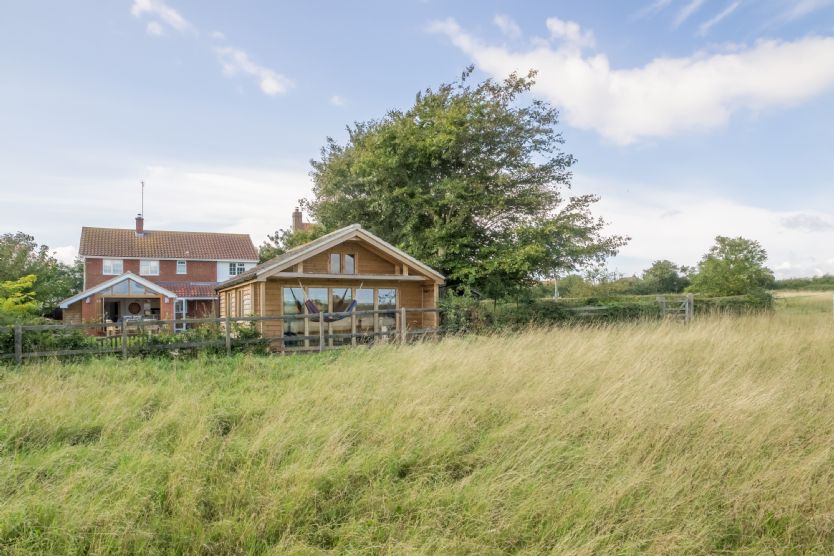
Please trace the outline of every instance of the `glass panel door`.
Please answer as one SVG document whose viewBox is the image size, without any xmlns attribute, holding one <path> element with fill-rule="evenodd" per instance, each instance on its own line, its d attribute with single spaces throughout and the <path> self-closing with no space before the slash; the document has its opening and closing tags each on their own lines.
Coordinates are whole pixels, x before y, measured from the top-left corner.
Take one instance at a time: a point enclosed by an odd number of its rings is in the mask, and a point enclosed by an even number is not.
<svg viewBox="0 0 834 556">
<path fill-rule="evenodd" d="M 187 318 L 188 305 L 187 300 L 183 299 L 176 299 L 174 306 L 174 316 L 175 320 L 178 320 Z M 175 325 L 175 331 L 180 332 L 185 331 L 188 327 L 186 323 L 177 322 Z"/>
<path fill-rule="evenodd" d="M 374 290 L 371 288 L 358 288 L 356 292 L 357 305 L 355 309 L 356 312 L 374 311 Z M 357 315 L 357 334 L 367 334 L 369 339 L 372 339 L 372 335 L 374 331 L 374 317 L 371 313 L 366 315 Z M 365 339 L 360 337 L 359 342 Z"/>
<path fill-rule="evenodd" d="M 377 291 L 378 310 L 386 312 L 379 312 L 379 331 L 383 333 L 383 336 L 392 334 L 396 327 L 397 290 L 394 288 L 379 288 Z"/>
</svg>

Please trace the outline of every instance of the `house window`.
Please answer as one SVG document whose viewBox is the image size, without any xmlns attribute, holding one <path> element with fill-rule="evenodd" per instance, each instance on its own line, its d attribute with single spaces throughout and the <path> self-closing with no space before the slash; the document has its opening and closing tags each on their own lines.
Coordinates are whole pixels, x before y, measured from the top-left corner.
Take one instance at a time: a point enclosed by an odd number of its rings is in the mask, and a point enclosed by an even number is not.
<svg viewBox="0 0 834 556">
<path fill-rule="evenodd" d="M 341 255 L 338 253 L 332 253 L 330 256 L 330 273 L 337 274 L 341 273 Z"/>
<path fill-rule="evenodd" d="M 153 276 L 159 276 L 159 260 L 140 260 L 140 275 Z"/>
<path fill-rule="evenodd" d="M 355 254 L 344 254 L 344 268 L 343 272 L 346 274 L 355 274 L 356 270 L 355 269 Z"/>
<path fill-rule="evenodd" d="M 187 274 L 187 261 L 183 260 L 177 260 L 176 263 L 176 272 L 178 275 L 182 275 Z"/>
<path fill-rule="evenodd" d="M 119 275 L 123 273 L 123 261 L 114 259 L 104 259 L 103 261 L 102 274 L 107 275 Z"/>
<path fill-rule="evenodd" d="M 384 332 L 394 330 L 396 321 L 397 295 L 397 290 L 393 288 L 379 288 L 377 291 L 377 309 L 384 312 L 379 314 L 380 331 Z"/>
<path fill-rule="evenodd" d="M 229 276 L 236 276 L 243 273 L 245 270 L 245 263 L 239 262 L 233 262 L 229 264 Z"/>
</svg>

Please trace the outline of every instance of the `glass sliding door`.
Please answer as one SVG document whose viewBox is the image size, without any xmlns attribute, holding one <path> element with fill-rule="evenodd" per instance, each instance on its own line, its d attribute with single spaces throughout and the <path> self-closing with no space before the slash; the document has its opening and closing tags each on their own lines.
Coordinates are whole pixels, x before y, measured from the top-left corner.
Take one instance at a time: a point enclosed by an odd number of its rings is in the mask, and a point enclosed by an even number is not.
<svg viewBox="0 0 834 556">
<path fill-rule="evenodd" d="M 283 314 L 285 316 L 304 315 L 304 292 L 302 288 L 298 287 L 284 287 L 282 292 Z M 296 319 L 288 319 L 283 321 L 283 334 L 285 337 L 304 336 L 304 318 L 298 318 Z M 301 341 L 293 340 L 285 340 L 285 346 L 290 347 L 299 347 L 302 345 Z"/>
<path fill-rule="evenodd" d="M 357 304 L 355 308 L 355 312 L 374 311 L 374 289 L 370 288 L 357 288 L 356 295 Z M 356 317 L 357 325 L 357 334 L 367 334 L 367 338 L 360 338 L 356 341 L 363 341 L 372 340 L 373 336 L 375 319 L 373 314 L 359 315 Z"/>
<path fill-rule="evenodd" d="M 178 321 L 187 318 L 188 304 L 187 299 L 176 299 L 174 305 L 174 319 Z M 175 332 L 181 332 L 185 331 L 188 327 L 187 323 L 175 322 Z"/>
<path fill-rule="evenodd" d="M 379 288 L 377 291 L 377 309 L 382 312 L 378 313 L 379 325 L 379 332 L 383 333 L 383 338 L 387 335 L 391 336 L 396 327 L 397 291 L 395 288 Z"/>
<path fill-rule="evenodd" d="M 329 312 L 329 288 L 325 287 L 309 287 L 307 290 L 307 300 L 313 302 L 320 313 L 325 313 Z M 310 340 L 310 346 L 319 346 L 319 341 L 318 337 L 320 329 L 319 326 L 320 316 L 309 318 L 309 336 L 316 336 Z M 324 331 L 327 335 L 328 328 L 326 323 L 323 323 Z"/>
<path fill-rule="evenodd" d="M 331 288 L 331 302 L 332 312 L 337 313 L 344 313 L 350 306 L 353 300 L 353 286 Z M 349 335 L 351 332 L 351 316 L 346 316 L 329 324 L 329 334 L 341 335 L 342 334 Z M 350 336 L 343 337 L 331 338 L 330 345 L 341 345 L 350 344 Z"/>
</svg>

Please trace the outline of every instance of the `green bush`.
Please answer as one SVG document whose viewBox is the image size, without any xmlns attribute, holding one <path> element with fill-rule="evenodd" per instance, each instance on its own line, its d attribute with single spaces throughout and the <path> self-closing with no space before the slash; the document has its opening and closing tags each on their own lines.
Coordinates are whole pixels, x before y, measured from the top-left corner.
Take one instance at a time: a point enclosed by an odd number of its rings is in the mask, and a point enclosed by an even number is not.
<svg viewBox="0 0 834 556">
<path fill-rule="evenodd" d="M 694 309 L 696 314 L 723 314 L 740 315 L 772 311 L 774 307 L 774 300 L 771 294 L 763 290 L 752 294 L 736 296 L 695 298 Z"/>
</svg>

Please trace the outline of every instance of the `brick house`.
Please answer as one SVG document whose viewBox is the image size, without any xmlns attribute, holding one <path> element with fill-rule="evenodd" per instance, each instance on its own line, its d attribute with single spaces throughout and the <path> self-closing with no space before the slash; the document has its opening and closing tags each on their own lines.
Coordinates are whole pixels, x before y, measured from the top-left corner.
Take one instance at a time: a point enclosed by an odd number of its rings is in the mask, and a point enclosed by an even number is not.
<svg viewBox="0 0 834 556">
<path fill-rule="evenodd" d="M 258 253 L 249 236 L 241 234 L 145 230 L 143 217 L 138 215 L 134 229 L 82 227 L 79 254 L 84 259 L 84 284 L 82 292 L 61 302 L 64 322 L 117 322 L 127 319 L 160 319 L 213 317 L 218 313 L 216 285 L 254 267 L 258 261 Z"/>
</svg>

